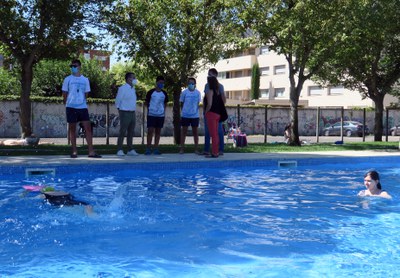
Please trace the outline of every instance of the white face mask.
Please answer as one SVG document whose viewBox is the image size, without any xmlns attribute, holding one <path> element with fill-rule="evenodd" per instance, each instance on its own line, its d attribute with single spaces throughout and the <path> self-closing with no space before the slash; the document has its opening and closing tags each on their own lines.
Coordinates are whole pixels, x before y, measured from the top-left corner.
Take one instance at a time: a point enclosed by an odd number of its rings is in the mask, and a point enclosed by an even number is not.
<svg viewBox="0 0 400 278">
<path fill-rule="evenodd" d="M 138 82 L 138 80 L 137 79 L 133 79 L 132 81 L 132 85 L 135 86 Z"/>
</svg>

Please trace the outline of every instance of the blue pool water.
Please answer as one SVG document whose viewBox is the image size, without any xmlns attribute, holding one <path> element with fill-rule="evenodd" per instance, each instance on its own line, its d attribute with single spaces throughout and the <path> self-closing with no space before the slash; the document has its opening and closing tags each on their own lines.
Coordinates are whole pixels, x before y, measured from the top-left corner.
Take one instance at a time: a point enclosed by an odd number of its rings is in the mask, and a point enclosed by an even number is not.
<svg viewBox="0 0 400 278">
<path fill-rule="evenodd" d="M 377 158 L 297 160 L 298 168 L 278 168 L 276 161 L 210 163 L 125 165 L 55 166 L 56 176 L 25 177 L 25 167 L 0 167 L 0 277 L 303 277 L 396 277 L 400 275 L 400 208 L 398 202 L 400 195 L 400 158 Z M 82 208 L 55 208 L 45 204 L 32 193 L 24 195 L 21 186 L 29 184 L 48 184 L 73 193 L 75 197 L 93 204 L 97 215 L 87 217 Z M 361 199 L 355 196 L 363 188 L 363 174 L 372 167 L 380 172 L 383 186 L 393 197 L 392 201 L 377 199 Z"/>
</svg>

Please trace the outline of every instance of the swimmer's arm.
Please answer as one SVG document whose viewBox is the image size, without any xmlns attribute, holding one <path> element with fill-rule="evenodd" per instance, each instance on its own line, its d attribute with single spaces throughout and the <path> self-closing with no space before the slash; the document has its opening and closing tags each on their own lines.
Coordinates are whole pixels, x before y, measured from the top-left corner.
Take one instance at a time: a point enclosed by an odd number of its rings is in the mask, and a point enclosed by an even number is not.
<svg viewBox="0 0 400 278">
<path fill-rule="evenodd" d="M 379 196 L 384 198 L 391 199 L 393 198 L 385 191 L 384 191 L 382 192 L 381 193 Z"/>
<path fill-rule="evenodd" d="M 365 194 L 365 190 L 361 190 L 357 195 L 357 196 L 362 197 L 367 196 Z"/>
</svg>

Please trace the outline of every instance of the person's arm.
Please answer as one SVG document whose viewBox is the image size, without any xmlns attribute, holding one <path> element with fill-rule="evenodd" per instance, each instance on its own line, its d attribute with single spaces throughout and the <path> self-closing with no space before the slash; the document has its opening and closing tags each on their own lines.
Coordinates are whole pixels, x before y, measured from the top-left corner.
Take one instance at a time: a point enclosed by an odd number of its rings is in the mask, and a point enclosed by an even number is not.
<svg viewBox="0 0 400 278">
<path fill-rule="evenodd" d="M 224 87 L 222 84 L 218 84 L 220 85 L 219 87 L 221 88 L 219 88 L 221 96 L 222 99 L 224 104 L 226 104 L 226 98 L 225 94 Z"/>
<path fill-rule="evenodd" d="M 385 191 L 382 191 L 380 195 L 379 196 L 384 198 L 391 199 L 393 198 Z"/>
<path fill-rule="evenodd" d="M 213 90 L 209 90 L 206 94 L 207 102 L 207 106 L 205 110 L 205 114 L 206 113 L 211 109 L 212 106 L 213 92 L 214 94 Z"/>
<path fill-rule="evenodd" d="M 91 91 L 89 79 L 85 77 L 86 81 L 85 90 L 85 99 L 87 99 L 88 95 L 90 92 Z"/>
<path fill-rule="evenodd" d="M 115 104 L 118 110 L 120 109 L 120 107 L 122 100 L 122 87 L 121 85 L 118 89 L 117 95 L 116 97 Z"/>
<path fill-rule="evenodd" d="M 147 92 L 145 100 L 145 106 L 149 107 L 151 97 L 151 93 L 152 94 L 154 90 L 151 90 Z"/>
<path fill-rule="evenodd" d="M 62 93 L 63 99 L 63 103 L 66 104 L 67 99 L 68 95 L 69 85 L 69 77 L 66 77 L 63 82 L 62 87 Z"/>
</svg>

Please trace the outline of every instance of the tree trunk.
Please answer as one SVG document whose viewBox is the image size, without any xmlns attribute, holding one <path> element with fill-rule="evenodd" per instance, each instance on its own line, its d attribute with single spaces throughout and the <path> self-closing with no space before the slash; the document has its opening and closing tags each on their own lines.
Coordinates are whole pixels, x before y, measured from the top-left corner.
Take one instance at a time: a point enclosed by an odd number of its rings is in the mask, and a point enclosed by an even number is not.
<svg viewBox="0 0 400 278">
<path fill-rule="evenodd" d="M 20 100 L 20 117 L 21 134 L 21 138 L 25 138 L 32 135 L 31 118 L 31 104 L 30 97 L 33 75 L 33 65 L 29 58 L 21 63 L 22 66 L 21 81 L 22 90 Z"/>
<path fill-rule="evenodd" d="M 383 103 L 384 99 L 384 95 L 382 94 L 375 94 L 375 96 L 373 100 L 375 104 L 375 117 L 374 136 L 374 141 L 382 141 L 383 127 L 383 121 L 384 107 Z"/>
<path fill-rule="evenodd" d="M 180 121 L 180 102 L 179 102 L 181 91 L 178 89 L 174 89 L 173 96 L 173 113 L 174 137 L 174 143 L 178 145 L 180 145 L 181 141 L 180 138 L 181 134 Z"/>
<path fill-rule="evenodd" d="M 291 129 L 291 133 L 288 144 L 291 146 L 301 146 L 301 143 L 299 139 L 298 122 L 298 106 L 299 98 L 303 85 L 304 81 L 300 78 L 299 78 L 297 86 L 295 84 L 295 76 L 293 71 L 292 70 L 289 74 L 289 78 L 291 86 L 290 87 L 290 113 Z"/>
</svg>

